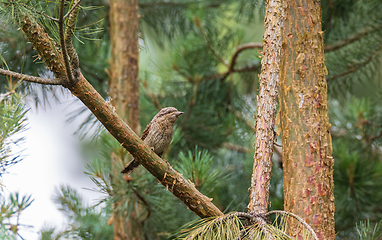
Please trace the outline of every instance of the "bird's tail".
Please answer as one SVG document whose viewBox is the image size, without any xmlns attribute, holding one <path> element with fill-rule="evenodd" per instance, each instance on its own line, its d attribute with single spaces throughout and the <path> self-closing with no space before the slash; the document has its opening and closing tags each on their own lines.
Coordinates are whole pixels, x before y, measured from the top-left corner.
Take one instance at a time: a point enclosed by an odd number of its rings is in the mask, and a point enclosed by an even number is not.
<svg viewBox="0 0 382 240">
<path fill-rule="evenodd" d="M 121 172 L 122 174 L 126 174 L 130 175 L 134 169 L 138 167 L 140 164 L 139 162 L 134 159 L 133 160 L 129 162 Z"/>
</svg>

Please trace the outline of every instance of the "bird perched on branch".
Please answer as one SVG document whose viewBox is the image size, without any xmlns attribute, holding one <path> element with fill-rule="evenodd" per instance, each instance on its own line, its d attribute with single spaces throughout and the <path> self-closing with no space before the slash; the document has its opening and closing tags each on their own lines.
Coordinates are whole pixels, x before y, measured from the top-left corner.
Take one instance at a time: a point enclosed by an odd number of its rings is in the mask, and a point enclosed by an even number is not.
<svg viewBox="0 0 382 240">
<path fill-rule="evenodd" d="M 178 111 L 175 107 L 167 107 L 160 110 L 146 127 L 142 134 L 141 138 L 147 146 L 151 148 L 160 158 L 163 154 L 167 149 L 171 142 L 173 135 L 174 124 L 176 120 L 183 112 Z M 140 163 L 134 159 L 130 162 L 129 162 L 121 172 L 121 173 L 126 174 L 131 174 L 132 171 L 140 165 Z"/>
</svg>

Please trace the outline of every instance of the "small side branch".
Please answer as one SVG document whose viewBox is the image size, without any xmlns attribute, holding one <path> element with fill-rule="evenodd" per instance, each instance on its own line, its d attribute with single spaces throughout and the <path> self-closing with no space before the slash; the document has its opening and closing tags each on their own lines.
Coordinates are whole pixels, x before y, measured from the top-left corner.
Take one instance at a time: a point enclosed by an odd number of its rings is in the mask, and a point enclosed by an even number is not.
<svg viewBox="0 0 382 240">
<path fill-rule="evenodd" d="M 237 48 L 231 59 L 230 64 L 227 71 L 223 73 L 220 73 L 207 76 L 204 77 L 203 80 L 209 80 L 217 78 L 221 78 L 221 80 L 223 80 L 231 74 L 234 73 L 247 72 L 254 71 L 261 68 L 261 64 L 255 65 L 246 66 L 238 69 L 235 69 L 235 64 L 236 66 L 237 59 L 240 53 L 245 50 L 258 48 L 261 49 L 263 44 L 259 43 L 248 43 L 238 46 Z"/>
<path fill-rule="evenodd" d="M 237 72 L 241 72 L 252 71 L 260 68 L 261 66 L 260 64 L 256 66 L 249 66 L 238 69 L 235 69 L 235 64 L 236 66 L 237 59 L 240 53 L 245 50 L 257 48 L 261 49 L 262 48 L 262 44 L 260 43 L 248 43 L 238 46 L 237 48 L 231 59 L 231 60 L 228 71 L 222 75 L 222 80 L 223 80 L 232 73 Z"/>
<path fill-rule="evenodd" d="M 40 15 L 42 15 L 42 16 L 47 18 L 53 21 L 57 22 L 60 21 L 56 18 L 50 16 L 42 12 L 36 10 L 29 6 L 25 4 L 23 4 L 21 5 L 28 9 L 35 12 Z"/>
<path fill-rule="evenodd" d="M 266 213 L 265 216 L 268 216 L 272 214 L 277 214 L 290 216 L 296 219 L 305 227 L 310 231 L 312 235 L 315 240 L 318 240 L 318 238 L 315 232 L 309 224 L 308 224 L 301 218 L 295 214 L 294 213 L 280 210 L 274 210 Z"/>
<path fill-rule="evenodd" d="M 235 71 L 234 67 L 236 63 L 238 57 L 241 52 L 245 50 L 259 48 L 257 49 L 262 49 L 262 43 L 248 43 L 246 44 L 245 44 L 238 46 L 233 56 L 232 57 L 231 62 L 229 68 L 229 72 L 233 72 Z"/>
<path fill-rule="evenodd" d="M 41 84 L 48 85 L 61 85 L 65 82 L 60 79 L 55 78 L 53 79 L 49 79 L 37 77 L 32 76 L 18 73 L 11 71 L 3 69 L 0 69 L 0 74 L 3 75 L 12 77 L 18 79 L 22 79 L 25 81 Z"/>
<path fill-rule="evenodd" d="M 65 0 L 61 0 L 60 8 L 59 13 L 59 29 L 60 43 L 64 61 L 65 66 L 66 70 L 66 74 L 68 78 L 70 84 L 72 84 L 74 82 L 68 57 L 65 43 L 64 30 L 64 16 Z"/>
<path fill-rule="evenodd" d="M 382 28 L 382 25 L 377 26 L 379 27 L 371 28 L 369 27 L 361 29 L 359 32 L 353 35 L 346 39 L 342 40 L 330 45 L 326 45 L 324 48 L 325 53 L 337 50 L 350 44 L 358 40 L 375 31 Z"/>
<path fill-rule="evenodd" d="M 82 0 L 77 0 L 74 5 L 71 9 L 64 17 L 64 20 L 68 15 L 69 17 L 67 22 L 67 26 L 65 30 L 65 35 L 64 40 L 65 38 L 65 44 L 69 58 L 70 58 L 71 65 L 75 71 L 79 69 L 79 61 L 77 53 L 72 43 L 73 34 L 75 27 L 75 22 L 78 14 L 79 8 L 79 4 Z"/>
<path fill-rule="evenodd" d="M 380 45 L 375 51 L 371 53 L 371 54 L 364 62 L 356 64 L 351 65 L 347 70 L 339 74 L 333 76 L 326 79 L 327 81 L 328 82 L 338 78 L 343 77 L 350 74 L 355 72 L 359 70 L 369 64 L 373 59 L 377 52 L 381 50 L 382 49 L 382 45 Z"/>
<path fill-rule="evenodd" d="M 369 139 L 369 140 L 373 141 L 377 139 L 382 137 L 382 130 L 380 133 L 374 136 L 370 136 Z"/>
<path fill-rule="evenodd" d="M 208 39 L 205 32 L 204 31 L 203 27 L 199 20 L 195 21 L 196 23 L 196 25 L 201 33 L 206 43 L 208 48 L 223 65 L 227 66 L 227 65 L 224 60 L 212 47 L 209 40 Z"/>
<path fill-rule="evenodd" d="M 69 17 L 69 16 L 76 8 L 77 10 L 75 11 L 79 11 L 78 10 L 77 8 L 81 2 L 83 0 L 78 0 L 70 10 L 69 10 L 67 14 L 66 13 L 63 19 L 64 19 L 64 20 Z M 76 15 L 75 13 L 74 15 Z"/>
</svg>

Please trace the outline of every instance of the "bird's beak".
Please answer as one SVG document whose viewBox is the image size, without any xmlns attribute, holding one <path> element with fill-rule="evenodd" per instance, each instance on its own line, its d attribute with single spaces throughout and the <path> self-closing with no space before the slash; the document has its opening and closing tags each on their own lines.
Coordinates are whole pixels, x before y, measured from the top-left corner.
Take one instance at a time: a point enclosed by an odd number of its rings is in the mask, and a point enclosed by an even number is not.
<svg viewBox="0 0 382 240">
<path fill-rule="evenodd" d="M 177 117 L 184 113 L 184 112 L 177 111 L 175 114 Z"/>
</svg>

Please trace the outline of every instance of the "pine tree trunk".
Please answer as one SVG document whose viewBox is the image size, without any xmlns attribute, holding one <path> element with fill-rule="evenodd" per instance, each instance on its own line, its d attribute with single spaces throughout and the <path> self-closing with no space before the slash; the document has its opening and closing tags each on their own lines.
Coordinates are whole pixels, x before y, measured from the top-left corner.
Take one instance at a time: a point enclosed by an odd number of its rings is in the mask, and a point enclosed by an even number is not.
<svg viewBox="0 0 382 240">
<path fill-rule="evenodd" d="M 117 113 L 132 129 L 138 136 L 140 132 L 139 113 L 139 91 L 138 68 L 139 51 L 138 36 L 138 0 L 132 0 L 124 1 L 122 0 L 110 0 L 110 31 L 111 53 L 110 64 L 109 87 L 108 93 L 111 98 L 111 103 L 115 108 Z M 144 239 L 143 225 L 138 216 L 140 213 L 132 210 L 128 217 L 125 212 L 116 212 L 122 207 L 125 201 L 115 202 L 113 208 L 114 240 L 139 239 Z M 122 162 L 126 159 L 131 160 L 131 157 L 125 158 L 127 151 L 121 149 L 117 154 L 111 153 L 112 159 L 121 158 L 117 161 Z M 118 168 L 114 161 L 112 161 L 112 168 L 113 174 L 120 174 L 121 169 Z M 113 178 L 113 185 L 119 184 L 120 178 Z M 138 211 L 143 211 L 143 206 L 138 206 L 134 209 Z M 117 199 L 124 199 L 122 196 Z"/>
<path fill-rule="evenodd" d="M 327 86 L 325 77 L 327 73 L 324 61 L 324 50 L 323 33 L 321 29 L 321 12 L 320 1 L 310 0 L 294 1 L 285 1 L 285 12 L 286 16 L 283 31 L 283 56 L 280 89 L 280 108 L 282 131 L 284 182 L 284 210 L 292 212 L 303 218 L 315 231 L 319 239 L 335 239 L 334 221 L 333 168 L 332 148 L 328 115 Z M 299 234 L 292 224 L 287 231 L 296 238 Z"/>
<path fill-rule="evenodd" d="M 111 98 L 111 103 L 116 109 L 118 115 L 138 134 L 140 133 L 139 112 L 139 91 L 138 68 L 139 51 L 138 36 L 138 0 L 132 0 L 126 1 L 120 0 L 110 0 L 110 31 L 111 53 L 110 64 L 109 87 L 108 93 Z"/>
<path fill-rule="evenodd" d="M 274 130 L 277 105 L 278 91 L 279 80 L 282 42 L 282 31 L 283 11 L 282 0 L 270 0 L 266 2 L 266 14 L 264 22 L 264 26 L 265 30 L 263 39 L 262 67 L 259 79 L 259 93 L 257 99 L 256 133 L 253 172 L 251 180 L 250 202 L 248 206 L 249 212 L 255 214 L 266 213 L 268 208 L 269 189 L 272 166 L 272 158 L 275 134 Z"/>
</svg>

